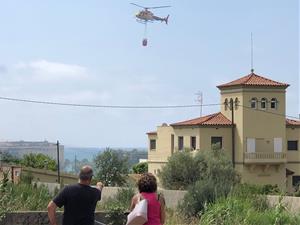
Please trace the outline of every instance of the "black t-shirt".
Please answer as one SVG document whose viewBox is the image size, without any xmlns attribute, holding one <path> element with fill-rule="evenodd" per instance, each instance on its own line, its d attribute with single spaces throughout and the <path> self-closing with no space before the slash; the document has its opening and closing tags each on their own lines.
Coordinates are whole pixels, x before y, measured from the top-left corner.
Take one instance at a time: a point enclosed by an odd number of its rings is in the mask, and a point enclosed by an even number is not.
<svg viewBox="0 0 300 225">
<path fill-rule="evenodd" d="M 89 186 L 80 184 L 73 185 L 69 185 L 64 188 L 52 201 L 59 207 L 64 206 L 63 225 L 94 225 L 94 216 L 95 208 L 97 203 L 101 198 L 101 191 L 98 189 Z"/>
</svg>

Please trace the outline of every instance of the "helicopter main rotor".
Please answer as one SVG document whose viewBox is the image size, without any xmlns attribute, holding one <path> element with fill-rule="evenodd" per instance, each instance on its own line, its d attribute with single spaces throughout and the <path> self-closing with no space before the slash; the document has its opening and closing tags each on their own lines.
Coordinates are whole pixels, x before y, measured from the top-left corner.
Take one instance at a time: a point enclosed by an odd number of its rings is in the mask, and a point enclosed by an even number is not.
<svg viewBox="0 0 300 225">
<path fill-rule="evenodd" d="M 152 9 L 165 8 L 172 7 L 170 6 L 164 6 L 150 7 L 146 7 L 133 3 L 129 3 L 131 4 L 141 8 L 144 8 L 145 10 Z"/>
</svg>

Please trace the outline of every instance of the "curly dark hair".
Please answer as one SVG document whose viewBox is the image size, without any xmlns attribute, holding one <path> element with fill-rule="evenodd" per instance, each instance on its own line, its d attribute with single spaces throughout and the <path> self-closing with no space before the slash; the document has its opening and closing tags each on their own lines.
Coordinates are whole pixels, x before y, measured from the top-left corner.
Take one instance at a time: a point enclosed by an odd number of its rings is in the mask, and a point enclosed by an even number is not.
<svg viewBox="0 0 300 225">
<path fill-rule="evenodd" d="M 157 191 L 157 183 L 156 178 L 153 174 L 149 173 L 146 173 L 142 175 L 141 176 L 137 183 L 138 188 L 140 193 L 143 192 L 152 193 Z"/>
</svg>

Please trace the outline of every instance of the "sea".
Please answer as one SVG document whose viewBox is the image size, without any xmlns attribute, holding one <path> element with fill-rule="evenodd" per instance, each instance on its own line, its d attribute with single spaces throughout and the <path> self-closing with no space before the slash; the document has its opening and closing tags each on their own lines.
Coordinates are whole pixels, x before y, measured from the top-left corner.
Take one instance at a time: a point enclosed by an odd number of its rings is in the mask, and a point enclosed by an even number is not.
<svg viewBox="0 0 300 225">
<path fill-rule="evenodd" d="M 65 146 L 64 149 L 64 157 L 65 161 L 67 159 L 71 161 L 75 161 L 75 157 L 77 161 L 78 160 L 82 161 L 82 160 L 86 159 L 89 161 L 93 161 L 94 157 L 99 153 L 100 153 L 106 149 L 104 146 L 104 148 L 90 147 L 73 147 Z M 140 147 L 136 148 L 122 147 L 118 147 L 120 148 L 111 148 L 115 150 L 131 151 L 134 149 L 138 150 L 139 151 L 147 151 L 147 148 Z"/>
<path fill-rule="evenodd" d="M 93 167 L 95 166 L 93 160 L 97 154 L 103 152 L 106 148 L 84 147 L 73 147 L 65 146 L 64 149 L 64 162 L 62 165 L 62 171 L 75 174 L 78 174 L 79 169 L 84 165 L 90 165 Z M 144 160 L 148 158 L 147 152 L 147 148 L 134 148 L 123 147 L 119 148 L 113 148 L 111 149 L 118 150 L 122 150 L 128 159 L 129 167 L 131 168 L 134 164 L 139 163 L 142 158 Z"/>
</svg>

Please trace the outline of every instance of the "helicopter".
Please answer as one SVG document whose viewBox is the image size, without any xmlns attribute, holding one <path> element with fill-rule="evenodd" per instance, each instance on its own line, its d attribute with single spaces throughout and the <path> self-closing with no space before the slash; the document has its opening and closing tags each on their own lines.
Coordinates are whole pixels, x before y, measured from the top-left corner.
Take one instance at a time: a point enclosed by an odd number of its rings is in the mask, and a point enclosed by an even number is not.
<svg viewBox="0 0 300 225">
<path fill-rule="evenodd" d="M 154 9 L 163 8 L 172 7 L 170 6 L 165 6 L 151 7 L 147 7 L 141 6 L 137 4 L 133 3 L 131 3 L 131 4 L 144 9 L 136 14 L 136 19 L 137 17 L 138 22 L 145 23 L 146 23 L 150 21 L 157 21 L 166 22 L 164 23 L 168 24 L 169 15 L 166 17 L 165 18 L 156 16 L 148 9 Z"/>
<path fill-rule="evenodd" d="M 147 41 L 148 41 L 146 37 L 147 29 L 147 23 L 150 22 L 156 21 L 165 22 L 167 25 L 168 23 L 169 15 L 166 17 L 159 17 L 154 15 L 149 9 L 167 8 L 172 6 L 164 6 L 150 7 L 146 7 L 133 3 L 131 3 L 131 4 L 144 9 L 144 10 L 139 11 L 135 16 L 137 20 L 137 22 L 141 23 L 145 25 L 145 37 L 142 42 L 143 46 L 147 46 Z"/>
</svg>

